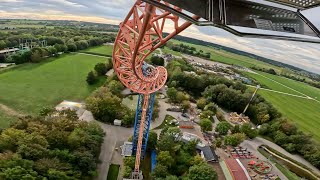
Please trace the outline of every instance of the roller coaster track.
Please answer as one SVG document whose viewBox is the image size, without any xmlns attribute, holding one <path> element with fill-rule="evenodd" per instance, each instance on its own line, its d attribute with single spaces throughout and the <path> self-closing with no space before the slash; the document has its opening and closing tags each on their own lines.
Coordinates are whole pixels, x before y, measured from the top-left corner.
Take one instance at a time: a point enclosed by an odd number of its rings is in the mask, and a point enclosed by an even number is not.
<svg viewBox="0 0 320 180">
<path fill-rule="evenodd" d="M 149 131 L 149 127 L 152 114 L 153 103 L 154 101 L 149 99 L 154 98 L 154 93 L 165 85 L 167 78 L 167 72 L 165 68 L 160 66 L 156 67 L 149 65 L 143 61 L 155 50 L 163 45 L 173 37 L 191 25 L 191 22 L 182 21 L 178 16 L 171 14 L 171 13 L 138 0 L 134 5 L 125 19 L 120 25 L 120 29 L 115 42 L 113 53 L 113 60 L 114 70 L 121 82 L 129 89 L 140 94 L 140 98 L 144 101 L 139 102 L 137 107 L 134 137 L 137 141 L 133 141 L 134 145 L 133 153 L 136 155 L 136 159 L 134 173 L 139 173 L 140 161 L 143 156 L 142 149 L 146 147 L 147 140 Z M 180 8 L 173 6 L 168 3 L 158 0 L 162 3 L 173 8 L 177 11 L 183 11 Z M 164 29 L 172 31 L 166 37 L 163 33 Z M 199 19 L 195 15 L 193 19 Z M 172 27 L 167 27 L 168 25 L 172 25 Z M 136 179 L 140 177 L 132 177 Z"/>
</svg>

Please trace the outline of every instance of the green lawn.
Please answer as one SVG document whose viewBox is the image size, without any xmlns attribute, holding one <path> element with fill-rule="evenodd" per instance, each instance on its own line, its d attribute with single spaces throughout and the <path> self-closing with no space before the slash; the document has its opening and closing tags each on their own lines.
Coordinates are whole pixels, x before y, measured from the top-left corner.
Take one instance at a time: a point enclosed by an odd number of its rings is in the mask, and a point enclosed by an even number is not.
<svg viewBox="0 0 320 180">
<path fill-rule="evenodd" d="M 86 77 L 89 71 L 91 71 L 96 64 L 100 62 L 105 62 L 105 58 L 97 57 L 86 55 L 74 54 L 76 55 L 66 55 L 62 56 L 57 59 L 50 59 L 38 64 L 26 64 L 0 74 L 0 103 L 1 103 L 21 113 L 34 115 L 38 113 L 41 108 L 45 106 L 55 106 L 63 100 L 83 101 L 89 94 L 104 82 L 104 78 L 101 79 L 99 83 L 94 86 L 88 86 L 86 82 Z"/>
<path fill-rule="evenodd" d="M 11 123 L 17 120 L 17 117 L 13 117 L 8 115 L 2 110 L 0 108 L 0 129 L 2 128 L 6 128 L 10 126 Z"/>
<path fill-rule="evenodd" d="M 268 101 L 272 103 L 274 107 L 286 117 L 297 125 L 298 128 L 303 131 L 314 136 L 314 139 L 320 142 L 320 133 L 318 130 L 320 126 L 320 113 L 319 106 L 320 108 L 320 103 L 314 100 L 285 95 L 273 92 L 263 90 L 259 90 L 258 93 L 264 97 Z M 268 86 L 270 89 L 292 94 L 302 96 L 308 96 L 320 100 L 320 89 L 315 88 L 304 83 L 296 81 L 282 77 L 261 72 L 257 72 L 261 75 L 249 73 L 244 73 L 247 75 L 255 79 L 264 85 Z"/>
<path fill-rule="evenodd" d="M 282 84 L 300 92 L 307 95 L 308 96 L 318 99 L 320 102 L 320 89 L 313 87 L 305 83 L 300 82 L 283 77 L 278 76 L 269 74 L 267 73 L 259 72 L 259 74 L 261 74 L 266 77 L 276 81 Z M 300 93 L 299 95 L 301 95 Z"/>
<path fill-rule="evenodd" d="M 307 133 L 313 135 L 316 140 L 320 142 L 320 134 L 319 130 L 320 124 L 320 110 L 319 112 L 320 103 L 312 100 L 295 97 L 279 94 L 272 92 L 260 90 L 258 93 L 264 97 L 268 101 L 272 103 L 274 107 L 286 117 L 297 125 L 298 128 Z"/>
<path fill-rule="evenodd" d="M 117 180 L 119 172 L 120 165 L 111 164 L 109 167 L 108 176 L 107 175 L 107 180 Z"/>
<path fill-rule="evenodd" d="M 261 84 L 262 84 L 266 86 L 270 89 L 287 93 L 296 95 L 303 96 L 303 95 L 295 91 L 275 82 L 269 79 L 267 79 L 271 77 L 265 78 L 268 76 L 264 77 L 263 78 L 264 74 L 260 76 L 261 72 L 257 72 L 260 74 L 255 74 L 247 72 L 244 73 L 244 74 L 256 80 Z M 275 79 L 276 81 L 279 79 Z"/>
<path fill-rule="evenodd" d="M 102 45 L 104 46 L 100 46 L 91 48 L 81 51 L 82 52 L 95 54 L 99 55 L 108 56 L 112 56 L 113 46 L 109 45 Z"/>
<path fill-rule="evenodd" d="M 163 53 L 167 54 L 171 54 L 177 56 L 181 56 L 181 53 L 176 51 L 174 51 L 165 46 L 162 50 L 163 52 Z"/>
<path fill-rule="evenodd" d="M 176 119 L 174 117 L 170 115 L 166 115 L 164 121 L 163 120 L 162 124 L 155 128 L 153 129 L 162 129 L 168 126 L 169 127 L 175 127 L 175 125 L 171 124 L 172 120 Z"/>
<path fill-rule="evenodd" d="M 134 96 L 129 96 L 123 99 L 122 104 L 126 105 L 128 107 L 132 110 L 136 110 L 138 99 L 138 95 L 132 95 Z"/>
</svg>

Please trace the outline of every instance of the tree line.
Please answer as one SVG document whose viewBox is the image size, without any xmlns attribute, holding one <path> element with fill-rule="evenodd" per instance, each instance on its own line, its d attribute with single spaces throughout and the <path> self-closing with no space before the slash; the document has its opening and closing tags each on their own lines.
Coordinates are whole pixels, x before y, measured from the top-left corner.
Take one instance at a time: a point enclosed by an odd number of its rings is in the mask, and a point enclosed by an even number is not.
<svg viewBox="0 0 320 180">
<path fill-rule="evenodd" d="M 17 47 L 18 49 L 21 43 L 27 43 L 34 48 L 21 50 L 8 57 L 5 60 L 4 57 L 0 58 L 0 62 L 4 62 L 20 64 L 28 62 L 39 62 L 44 59 L 48 57 L 56 56 L 60 53 L 64 53 L 73 52 L 86 49 L 90 47 L 98 46 L 108 42 L 113 42 L 115 38 L 115 34 L 103 34 L 95 32 L 88 31 L 69 28 L 63 28 L 65 29 L 45 30 L 41 29 L 31 30 L 20 30 L 5 32 L 0 32 L 0 49 Z M 45 48 L 42 43 L 44 41 L 48 42 Z"/>
<path fill-rule="evenodd" d="M 210 59 L 211 55 L 211 53 L 209 52 L 203 52 L 202 50 L 196 51 L 198 50 L 194 47 L 186 45 L 182 43 L 181 42 L 178 46 L 178 44 L 174 44 L 171 42 L 169 42 L 165 45 L 169 48 L 174 51 L 175 51 L 191 55 L 200 57 Z"/>
</svg>

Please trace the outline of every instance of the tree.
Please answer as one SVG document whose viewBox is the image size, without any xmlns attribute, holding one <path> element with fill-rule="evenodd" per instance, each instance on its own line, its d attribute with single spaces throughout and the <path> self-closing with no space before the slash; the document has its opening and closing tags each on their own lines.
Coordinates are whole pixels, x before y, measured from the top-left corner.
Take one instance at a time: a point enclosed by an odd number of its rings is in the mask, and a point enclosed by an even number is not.
<svg viewBox="0 0 320 180">
<path fill-rule="evenodd" d="M 86 105 L 87 109 L 91 111 L 96 119 L 103 122 L 107 122 L 111 123 L 116 119 L 121 119 L 122 117 L 121 112 L 123 111 L 122 100 L 118 97 L 110 93 L 109 89 L 105 87 L 102 87 L 97 90 L 89 97 L 88 97 L 86 101 Z"/>
<path fill-rule="evenodd" d="M 99 63 L 95 65 L 94 69 L 97 73 L 98 76 L 105 76 L 105 75 L 107 72 L 106 65 L 103 63 Z"/>
<path fill-rule="evenodd" d="M 98 80 L 98 78 L 93 71 L 90 71 L 87 76 L 86 82 L 90 85 L 91 85 L 95 84 Z"/>
<path fill-rule="evenodd" d="M 178 92 L 175 88 L 171 87 L 173 88 L 169 88 L 167 91 L 167 94 L 170 100 L 174 102 L 176 101 L 177 92 Z"/>
<path fill-rule="evenodd" d="M 204 109 L 207 103 L 205 98 L 201 97 L 203 98 L 200 98 L 197 102 L 197 108 L 200 109 Z"/>
<path fill-rule="evenodd" d="M 31 58 L 31 62 L 37 63 L 41 61 L 42 57 L 42 55 L 40 51 L 36 50 L 37 51 L 32 52 Z"/>
<path fill-rule="evenodd" d="M 0 40 L 0 50 L 1 50 L 7 47 L 6 42 L 4 40 Z"/>
<path fill-rule="evenodd" d="M 212 122 L 208 119 L 201 119 L 200 123 L 199 124 L 201 128 L 201 129 L 203 132 L 212 131 Z"/>
<path fill-rule="evenodd" d="M 57 49 L 55 47 L 51 46 L 47 48 L 49 49 L 48 50 L 51 56 L 53 56 L 57 53 Z"/>
<path fill-rule="evenodd" d="M 132 169 L 128 166 L 124 166 L 123 171 L 123 177 L 126 178 L 130 178 L 132 171 Z"/>
<path fill-rule="evenodd" d="M 67 44 L 67 47 L 68 51 L 73 52 L 77 51 L 78 50 L 76 44 L 74 43 L 70 43 L 72 44 Z"/>
<path fill-rule="evenodd" d="M 274 139 L 275 143 L 279 145 L 283 145 L 287 143 L 288 143 L 289 138 L 288 137 L 288 136 L 281 131 L 277 131 L 274 137 Z"/>
<path fill-rule="evenodd" d="M 222 139 L 221 138 L 217 138 L 215 142 L 215 146 L 218 148 L 220 148 L 222 144 Z"/>
<path fill-rule="evenodd" d="M 160 152 L 157 157 L 157 163 L 167 167 L 169 168 L 173 165 L 174 161 L 174 160 L 173 156 L 172 158 L 169 151 L 160 151 Z"/>
<path fill-rule="evenodd" d="M 156 56 L 152 56 L 151 59 L 152 64 L 155 65 L 160 66 L 164 66 L 164 59 L 162 57 Z"/>
<path fill-rule="evenodd" d="M 167 167 L 160 164 L 157 164 L 153 172 L 152 171 L 152 175 L 153 179 L 160 178 L 164 178 L 168 175 L 168 171 Z"/>
<path fill-rule="evenodd" d="M 147 146 L 148 150 L 154 150 L 156 147 L 158 139 L 158 136 L 156 132 L 152 131 L 151 130 L 149 134 Z"/>
<path fill-rule="evenodd" d="M 224 144 L 227 145 L 236 146 L 240 143 L 239 142 L 236 136 L 232 135 L 228 135 L 224 137 Z"/>
<path fill-rule="evenodd" d="M 48 143 L 46 139 L 42 136 L 36 133 L 32 133 L 34 134 L 29 134 L 24 137 L 18 141 L 18 146 L 17 153 L 21 155 L 23 158 L 28 159 L 34 160 L 39 159 L 45 156 L 48 150 Z"/>
<path fill-rule="evenodd" d="M 167 151 L 172 152 L 173 148 L 175 144 L 174 137 L 170 136 L 172 135 L 166 134 L 162 136 L 161 136 L 160 140 L 157 143 L 157 148 L 161 151 Z"/>
<path fill-rule="evenodd" d="M 259 129 L 259 134 L 262 135 L 267 135 L 269 132 L 270 125 L 265 123 L 266 124 L 262 124 Z"/>
<path fill-rule="evenodd" d="M 254 127 L 253 128 L 251 124 L 247 123 L 246 123 L 242 125 L 240 129 L 241 132 L 244 133 L 251 139 L 255 138 L 258 134 L 258 132 Z"/>
<path fill-rule="evenodd" d="M 218 175 L 217 174 L 213 169 L 213 168 L 208 165 L 204 163 L 203 164 L 195 165 L 191 167 L 190 168 L 188 174 L 188 180 L 216 180 L 218 179 Z"/>
<path fill-rule="evenodd" d="M 209 110 L 204 110 L 206 111 L 202 111 L 200 115 L 200 118 L 203 119 L 210 119 L 213 123 L 214 119 L 214 114 L 215 116 L 214 112 L 213 112 Z"/>
<path fill-rule="evenodd" d="M 10 128 L 3 131 L 0 136 L 0 150 L 2 151 L 9 150 L 15 152 L 18 147 L 18 144 L 19 140 L 20 140 L 27 136 L 26 132 L 24 130 L 20 130 L 12 128 Z"/>
<path fill-rule="evenodd" d="M 240 126 L 238 124 L 234 126 L 231 130 L 231 131 L 233 134 L 236 133 L 240 133 Z"/>
<path fill-rule="evenodd" d="M 189 108 L 190 110 L 191 105 L 189 101 L 185 100 L 183 102 L 182 100 L 181 107 L 185 113 Z"/>
<path fill-rule="evenodd" d="M 113 80 L 109 82 L 107 86 L 111 93 L 118 96 L 119 97 L 120 97 L 123 95 L 121 94 L 122 92 L 125 88 L 121 82 L 114 80 Z"/>
<path fill-rule="evenodd" d="M 131 156 L 132 157 L 125 157 L 124 160 L 124 165 L 130 167 L 132 169 L 134 169 L 135 165 L 135 157 Z"/>
<path fill-rule="evenodd" d="M 224 121 L 219 123 L 218 124 L 215 130 L 216 131 L 220 134 L 218 135 L 226 135 L 230 129 L 231 127 L 231 126 L 228 122 Z"/>
<path fill-rule="evenodd" d="M 214 113 L 215 115 L 217 112 L 217 105 L 213 103 L 211 103 L 207 104 L 204 108 L 205 111 L 210 111 Z"/>
<path fill-rule="evenodd" d="M 16 167 L 8 168 L 4 170 L 4 171 L 0 173 L 0 178 L 3 179 L 21 180 L 35 180 L 38 176 L 37 172 L 33 171 L 34 170 L 29 170 L 19 166 Z"/>
</svg>

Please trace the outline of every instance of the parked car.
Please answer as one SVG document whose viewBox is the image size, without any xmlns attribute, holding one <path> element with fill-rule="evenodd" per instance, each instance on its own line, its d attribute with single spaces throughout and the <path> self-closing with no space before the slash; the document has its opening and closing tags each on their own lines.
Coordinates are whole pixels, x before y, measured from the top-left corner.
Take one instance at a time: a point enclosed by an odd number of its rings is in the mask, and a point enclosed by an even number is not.
<svg viewBox="0 0 320 180">
<path fill-rule="evenodd" d="M 190 117 L 187 113 L 183 113 L 182 116 L 186 118 L 190 118 Z"/>
</svg>

